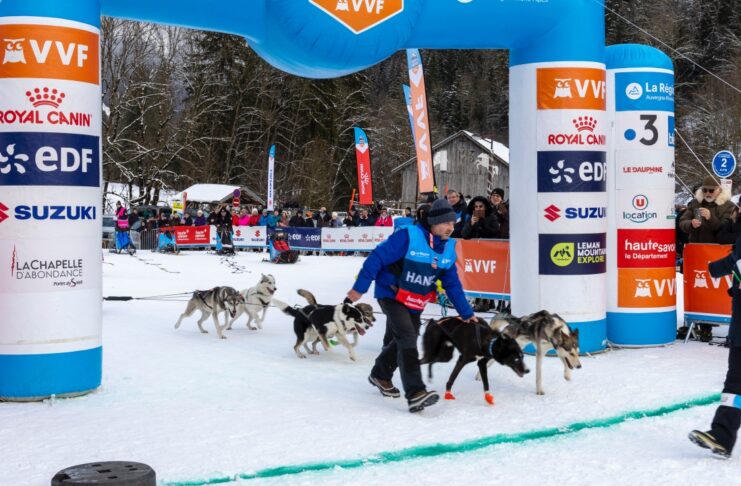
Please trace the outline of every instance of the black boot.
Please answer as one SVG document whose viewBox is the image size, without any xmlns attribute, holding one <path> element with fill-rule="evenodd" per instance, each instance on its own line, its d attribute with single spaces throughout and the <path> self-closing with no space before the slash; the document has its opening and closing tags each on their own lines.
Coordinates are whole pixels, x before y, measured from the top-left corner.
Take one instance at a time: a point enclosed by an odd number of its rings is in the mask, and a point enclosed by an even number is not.
<svg viewBox="0 0 741 486">
<path fill-rule="evenodd" d="M 712 431 L 705 432 L 694 430 L 687 436 L 691 441 L 700 447 L 711 450 L 712 453 L 721 458 L 726 459 L 730 457 L 730 451 L 721 444 L 714 435 Z"/>
</svg>

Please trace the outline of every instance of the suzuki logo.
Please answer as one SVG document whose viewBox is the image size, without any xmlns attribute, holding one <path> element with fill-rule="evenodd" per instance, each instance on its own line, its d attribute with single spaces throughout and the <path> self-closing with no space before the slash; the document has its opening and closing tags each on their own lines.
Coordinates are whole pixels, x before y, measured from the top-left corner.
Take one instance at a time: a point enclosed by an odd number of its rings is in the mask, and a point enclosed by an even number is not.
<svg viewBox="0 0 741 486">
<path fill-rule="evenodd" d="M 2 203 L 0 203 L 0 223 L 1 223 L 10 217 L 4 212 L 10 209 Z"/>
<path fill-rule="evenodd" d="M 544 209 L 545 213 L 545 218 L 552 222 L 560 218 L 561 217 L 560 213 L 561 209 L 554 205 L 551 205 Z"/>
</svg>

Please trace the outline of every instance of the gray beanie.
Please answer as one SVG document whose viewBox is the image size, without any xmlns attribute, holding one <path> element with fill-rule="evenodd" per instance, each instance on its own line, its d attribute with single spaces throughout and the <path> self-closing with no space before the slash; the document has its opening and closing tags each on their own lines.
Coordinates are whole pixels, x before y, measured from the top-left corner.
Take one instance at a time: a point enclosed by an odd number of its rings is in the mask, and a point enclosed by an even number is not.
<svg viewBox="0 0 741 486">
<path fill-rule="evenodd" d="M 430 226 L 443 223 L 456 221 L 456 214 L 449 202 L 445 199 L 436 199 L 433 203 L 427 215 L 427 221 Z"/>
</svg>

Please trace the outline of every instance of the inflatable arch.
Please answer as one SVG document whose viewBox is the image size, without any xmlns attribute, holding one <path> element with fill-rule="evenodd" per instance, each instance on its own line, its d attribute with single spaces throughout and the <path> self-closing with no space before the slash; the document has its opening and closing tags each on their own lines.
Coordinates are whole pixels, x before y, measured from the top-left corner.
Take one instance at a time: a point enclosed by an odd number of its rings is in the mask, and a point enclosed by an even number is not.
<svg viewBox="0 0 741 486">
<path fill-rule="evenodd" d="M 101 380 L 100 160 L 101 112 L 98 44 L 100 15 L 105 15 L 244 35 L 248 45 L 273 66 L 301 77 L 324 78 L 346 75 L 370 67 L 403 48 L 510 49 L 511 240 L 511 277 L 514 314 L 525 314 L 544 308 L 557 312 L 580 330 L 582 351 L 601 351 L 606 344 L 607 302 L 607 196 L 606 171 L 608 128 L 603 7 L 593 0 L 219 0 L 206 2 L 191 0 L 1 0 L 0 5 L 0 38 L 4 46 L 0 68 L 0 110 L 25 110 L 40 113 L 39 118 L 14 119 L 0 124 L 0 277 L 0 398 L 21 399 L 80 393 L 96 388 Z M 14 217 L 18 205 L 63 206 L 70 214 L 63 220 L 29 221 Z M 49 109 L 81 114 L 81 123 L 63 125 L 44 122 Z M 566 207 L 602 208 L 602 217 L 570 220 L 559 212 Z M 53 242 L 43 240 L 48 233 L 56 235 Z"/>
</svg>

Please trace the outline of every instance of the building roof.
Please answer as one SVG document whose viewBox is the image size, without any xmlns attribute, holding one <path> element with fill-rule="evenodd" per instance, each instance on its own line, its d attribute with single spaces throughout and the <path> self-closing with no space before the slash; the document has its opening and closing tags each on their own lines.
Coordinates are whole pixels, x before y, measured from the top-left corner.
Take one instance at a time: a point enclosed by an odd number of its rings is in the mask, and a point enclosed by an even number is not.
<svg viewBox="0 0 741 486">
<path fill-rule="evenodd" d="M 473 143 L 479 146 L 482 150 L 490 155 L 495 157 L 505 164 L 509 165 L 509 149 L 501 143 L 493 140 L 480 137 L 469 131 L 462 130 L 439 142 L 431 148 L 433 152 L 447 144 L 452 140 L 458 137 L 463 136 L 467 138 Z M 409 159 L 392 170 L 392 174 L 404 169 L 416 161 L 416 156 Z"/>
<path fill-rule="evenodd" d="M 196 184 L 191 186 L 184 191 L 177 194 L 172 199 L 182 201 L 183 196 L 183 192 L 187 193 L 187 200 L 195 202 L 204 202 L 209 203 L 215 201 L 224 202 L 232 199 L 234 191 L 238 189 L 250 199 L 264 205 L 265 201 L 253 191 L 249 188 L 245 186 L 241 186 L 224 184 Z"/>
</svg>

